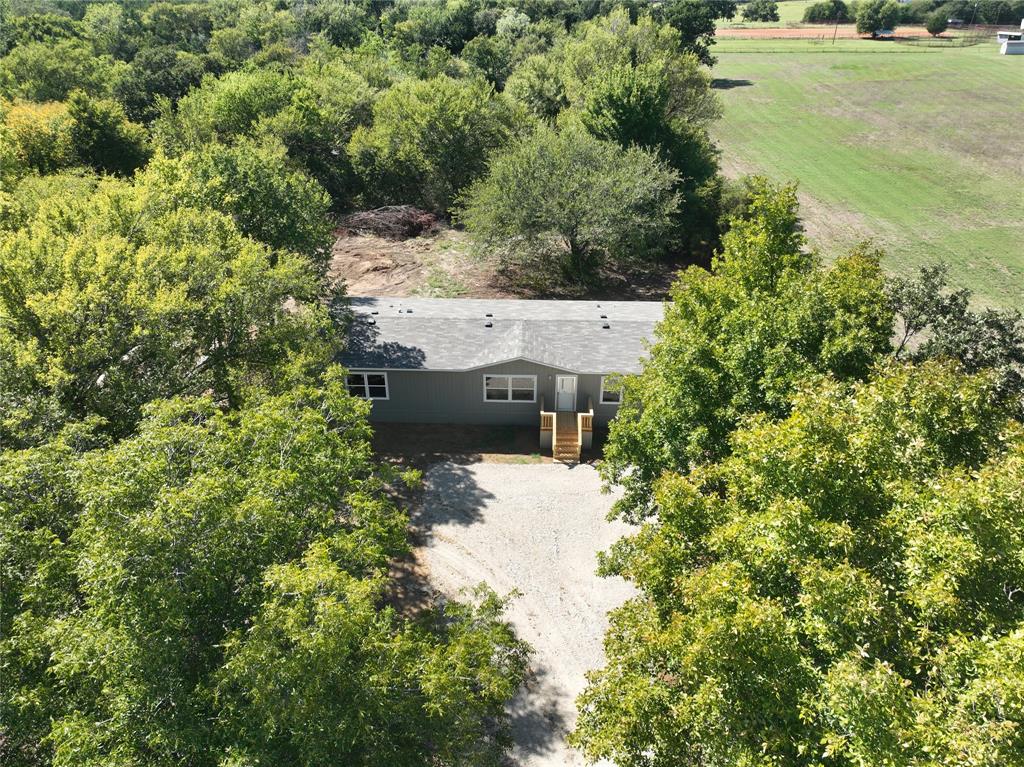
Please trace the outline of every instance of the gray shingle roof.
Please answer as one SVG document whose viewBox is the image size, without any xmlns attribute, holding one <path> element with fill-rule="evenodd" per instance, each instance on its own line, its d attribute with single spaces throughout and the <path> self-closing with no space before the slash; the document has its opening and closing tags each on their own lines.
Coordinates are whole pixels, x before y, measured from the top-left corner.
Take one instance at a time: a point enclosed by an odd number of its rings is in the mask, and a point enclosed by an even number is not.
<svg viewBox="0 0 1024 767">
<path fill-rule="evenodd" d="M 356 296 L 349 299 L 354 315 L 347 349 L 341 354 L 341 362 L 351 368 L 373 368 L 459 371 L 472 369 L 512 360 L 523 359 L 579 373 L 639 372 L 641 358 L 646 355 L 645 341 L 652 339 L 654 326 L 663 316 L 662 302 L 396 298 Z"/>
</svg>

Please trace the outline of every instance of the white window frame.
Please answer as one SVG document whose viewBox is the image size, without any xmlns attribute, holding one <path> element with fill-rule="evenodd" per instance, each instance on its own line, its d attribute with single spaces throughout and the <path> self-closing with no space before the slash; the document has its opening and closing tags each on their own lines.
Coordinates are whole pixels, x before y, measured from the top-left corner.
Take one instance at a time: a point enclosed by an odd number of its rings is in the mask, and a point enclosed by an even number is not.
<svg viewBox="0 0 1024 767">
<path fill-rule="evenodd" d="M 369 370 L 367 371 L 360 370 L 356 371 L 348 371 L 345 382 L 346 390 L 353 396 L 371 401 L 386 401 L 390 399 L 390 387 L 387 372 Z M 384 379 L 385 397 L 371 397 L 369 391 L 370 387 L 366 377 L 370 375 L 376 375 L 383 376 Z M 362 376 L 363 380 L 363 387 L 366 392 L 366 397 L 352 394 L 349 384 L 348 376 Z"/>
<path fill-rule="evenodd" d="M 605 383 L 606 379 L 614 377 L 622 378 L 618 376 L 601 376 L 599 404 L 604 405 L 617 407 L 621 405 L 622 395 L 621 386 L 617 392 L 619 399 L 613 402 L 605 401 L 604 397 L 606 392 Z"/>
<path fill-rule="evenodd" d="M 537 402 L 537 375 L 519 374 L 491 373 L 482 375 L 482 390 L 483 402 L 491 404 L 528 404 Z M 512 399 L 512 393 L 511 379 L 516 378 L 530 379 L 532 382 L 532 399 L 528 400 L 520 399 Z M 508 395 L 508 399 L 488 399 L 487 394 L 488 389 L 487 384 L 487 378 L 497 378 L 499 377 L 506 378 L 507 382 L 506 391 Z"/>
</svg>

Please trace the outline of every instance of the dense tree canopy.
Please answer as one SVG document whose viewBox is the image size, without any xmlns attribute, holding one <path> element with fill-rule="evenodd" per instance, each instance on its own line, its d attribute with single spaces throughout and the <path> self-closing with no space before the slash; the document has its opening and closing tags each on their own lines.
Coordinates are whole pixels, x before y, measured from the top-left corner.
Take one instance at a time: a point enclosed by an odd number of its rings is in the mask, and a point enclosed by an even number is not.
<svg viewBox="0 0 1024 767">
<path fill-rule="evenodd" d="M 327 278 L 330 238 L 339 213 L 382 204 L 415 204 L 466 226 L 476 246 L 528 288 L 592 291 L 609 272 L 667 257 L 705 263 L 720 245 L 711 271 L 690 267 L 676 284 L 642 376 L 627 378 L 600 471 L 626 491 L 615 513 L 642 526 L 605 556 L 601 569 L 630 578 L 639 593 L 612 617 L 606 667 L 590 678 L 575 739 L 588 755 L 627 766 L 1000 767 L 1024 763 L 1021 495 L 1024 398 L 1024 323 L 1019 312 L 994 312 L 947 288 L 941 268 L 887 282 L 870 246 L 823 264 L 800 235 L 794 190 L 757 179 L 725 183 L 710 134 L 720 110 L 709 71 L 716 19 L 734 17 L 734 0 L 268 0 L 0 1 L 0 728 L 0 762 L 20 767 L 316 765 L 498 767 L 509 745 L 506 705 L 523 682 L 528 651 L 502 619 L 504 600 L 482 588 L 468 603 L 429 604 L 412 616 L 396 598 L 390 566 L 409 550 L 399 482 L 416 480 L 373 462 L 366 403 L 347 394 L 337 357 L 345 315 Z M 859 3 L 857 24 L 870 31 L 939 10 L 955 16 L 963 0 Z M 1024 0 L 981 0 L 972 7 L 978 21 L 1007 22 Z M 807 9 L 815 21 L 845 18 L 848 8 L 838 0 Z M 754 0 L 745 16 L 772 17 L 774 3 Z"/>
<path fill-rule="evenodd" d="M 469 184 L 484 174 L 490 156 L 509 142 L 522 128 L 524 118 L 510 101 L 482 80 L 459 81 L 444 74 L 426 81 L 406 80 L 395 85 L 374 104 L 372 126 L 355 130 L 349 149 L 355 167 L 365 179 L 367 200 L 379 203 L 413 202 L 440 213 L 446 213 L 459 193 Z"/>
<path fill-rule="evenodd" d="M 289 365 L 312 363 L 330 354 L 331 323 L 319 302 L 319 276 L 306 259 L 286 251 L 275 252 L 241 235 L 231 219 L 210 208 L 168 205 L 167 198 L 151 198 L 139 187 L 110 181 L 85 199 L 59 194 L 42 204 L 27 226 L 0 238 L 0 379 L 4 383 L 3 421 L 16 431 L 40 418 L 41 403 L 53 401 L 68 418 L 102 415 L 119 434 L 131 428 L 143 404 L 156 397 L 212 391 L 217 399 L 238 403 L 249 385 L 283 385 L 282 373 Z"/>
<path fill-rule="evenodd" d="M 865 377 L 878 354 L 888 349 L 892 318 L 877 254 L 862 249 L 840 258 L 827 270 L 814 255 L 806 251 L 797 223 L 795 190 L 756 182 L 747 219 L 735 219 L 710 273 L 698 267 L 687 268 L 674 288 L 642 375 L 627 380 L 618 418 L 613 422 L 601 470 L 607 480 L 623 484 L 627 492 L 617 507 L 625 517 L 638 520 L 650 512 L 652 483 L 665 471 L 683 471 L 695 464 L 720 457 L 729 451 L 729 435 L 745 416 L 755 413 L 785 414 L 797 383 L 811 373 L 831 373 L 842 379 Z"/>
<path fill-rule="evenodd" d="M 843 384 L 825 376 L 810 379 L 794 393 L 788 417 L 754 417 L 731 436 L 729 457 L 658 477 L 652 489 L 656 516 L 613 548 L 603 567 L 635 582 L 642 594 L 614 612 L 606 644 L 608 662 L 582 695 L 576 740 L 591 758 L 605 757 L 620 765 L 842 765 L 1010 765 L 1024 762 L 1024 608 L 1024 521 L 1020 500 L 1024 491 L 1024 435 L 994 400 L 990 375 L 966 376 L 953 365 L 932 362 L 916 367 L 892 364 L 878 368 L 867 383 Z"/>
<path fill-rule="evenodd" d="M 91 444 L 88 429 L 70 430 L 44 448 L 3 454 L 1 560 L 6 588 L 16 587 L 23 599 L 4 601 L 2 648 L 5 660 L 4 725 L 14 724 L 0 745 L 5 764 L 37 764 L 50 754 L 54 765 L 92 764 L 96 758 L 151 765 L 271 762 L 307 765 L 495 764 L 504 738 L 502 706 L 521 681 L 525 650 L 497 618 L 501 604 L 485 594 L 477 607 L 456 605 L 409 623 L 381 604 L 390 559 L 405 549 L 405 518 L 383 494 L 386 479 L 371 463 L 366 403 L 348 396 L 337 369 L 318 386 L 296 385 L 277 397 L 260 397 L 235 412 L 225 412 L 209 397 L 178 399 L 152 404 L 134 436 L 108 447 Z"/>
</svg>

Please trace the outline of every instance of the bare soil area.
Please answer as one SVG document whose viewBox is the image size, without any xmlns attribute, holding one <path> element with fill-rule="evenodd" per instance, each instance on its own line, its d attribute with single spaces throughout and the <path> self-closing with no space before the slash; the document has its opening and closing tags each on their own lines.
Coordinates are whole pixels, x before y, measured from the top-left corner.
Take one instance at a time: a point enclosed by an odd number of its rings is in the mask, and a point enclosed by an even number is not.
<svg viewBox="0 0 1024 767">
<path fill-rule="evenodd" d="M 548 284 L 541 290 L 531 290 L 498 269 L 498 265 L 474 254 L 471 249 L 469 236 L 464 232 L 440 225 L 418 236 L 402 239 L 389 238 L 367 233 L 356 233 L 343 229 L 337 232 L 328 274 L 331 281 L 343 283 L 348 295 L 423 296 L 441 298 L 577 298 L 629 300 L 656 300 L 665 297 L 679 270 L 686 266 L 686 262 L 655 262 L 639 266 L 635 271 L 605 271 L 602 285 L 582 292 L 577 286 Z"/>
<path fill-rule="evenodd" d="M 620 578 L 598 578 L 596 555 L 632 529 L 622 523 L 609 523 L 605 517 L 616 496 L 602 493 L 600 480 L 593 466 L 547 463 L 524 465 L 483 462 L 468 464 L 448 461 L 433 465 L 425 474 L 425 490 L 411 517 L 419 542 L 413 568 L 434 590 L 456 598 L 483 581 L 500 594 L 518 593 L 506 614 L 519 636 L 533 647 L 530 679 L 510 706 L 515 744 L 510 763 L 518 767 L 562 767 L 585 764 L 582 756 L 567 746 L 566 737 L 576 720 L 575 699 L 585 686 L 585 672 L 602 666 L 606 613 L 634 594 L 632 587 Z"/>
<path fill-rule="evenodd" d="M 409 239 L 392 239 L 370 234 L 356 234 L 340 231 L 332 249 L 329 278 L 344 282 L 348 294 L 401 296 L 420 295 L 432 297 L 501 297 L 509 294 L 496 284 L 494 266 L 470 255 L 467 235 L 456 230 L 442 228 Z"/>
<path fill-rule="evenodd" d="M 716 30 L 716 36 L 721 37 L 768 39 L 810 39 L 825 38 L 832 39 L 834 32 L 837 39 L 853 39 L 870 36 L 859 35 L 854 24 L 841 24 L 837 29 L 831 25 L 810 25 L 798 27 L 723 27 Z M 901 38 L 931 37 L 923 26 L 901 26 L 894 29 L 894 37 Z"/>
</svg>

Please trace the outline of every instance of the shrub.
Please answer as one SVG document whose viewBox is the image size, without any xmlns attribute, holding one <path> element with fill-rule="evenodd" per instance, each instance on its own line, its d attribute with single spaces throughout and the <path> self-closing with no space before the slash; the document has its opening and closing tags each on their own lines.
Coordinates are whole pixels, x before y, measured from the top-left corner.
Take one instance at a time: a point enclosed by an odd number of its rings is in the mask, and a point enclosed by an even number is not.
<svg viewBox="0 0 1024 767">
<path fill-rule="evenodd" d="M 4 123 L 6 147 L 11 158 L 20 169 L 28 169 L 43 174 L 50 173 L 74 164 L 75 150 L 71 135 L 71 122 L 66 104 L 55 102 L 37 104 L 29 102 L 17 102 L 7 107 Z"/>
<path fill-rule="evenodd" d="M 773 0 L 750 0 L 743 8 L 742 16 L 744 20 L 750 21 L 771 22 L 779 21 L 778 3 Z"/>
<path fill-rule="evenodd" d="M 71 136 L 75 150 L 82 162 L 101 172 L 127 176 L 146 163 L 150 155 L 148 133 L 144 127 L 128 120 L 123 107 L 113 100 L 92 98 L 80 91 L 75 91 L 68 100 L 68 113 L 72 120 Z"/>
<path fill-rule="evenodd" d="M 822 1 L 809 6 L 804 10 L 803 23 L 831 23 L 848 21 L 850 17 L 849 9 L 843 0 L 822 0 Z"/>
<path fill-rule="evenodd" d="M 933 36 L 941 35 L 948 27 L 948 20 L 945 13 L 940 10 L 934 12 L 928 16 L 925 26 L 927 31 Z"/>
</svg>

